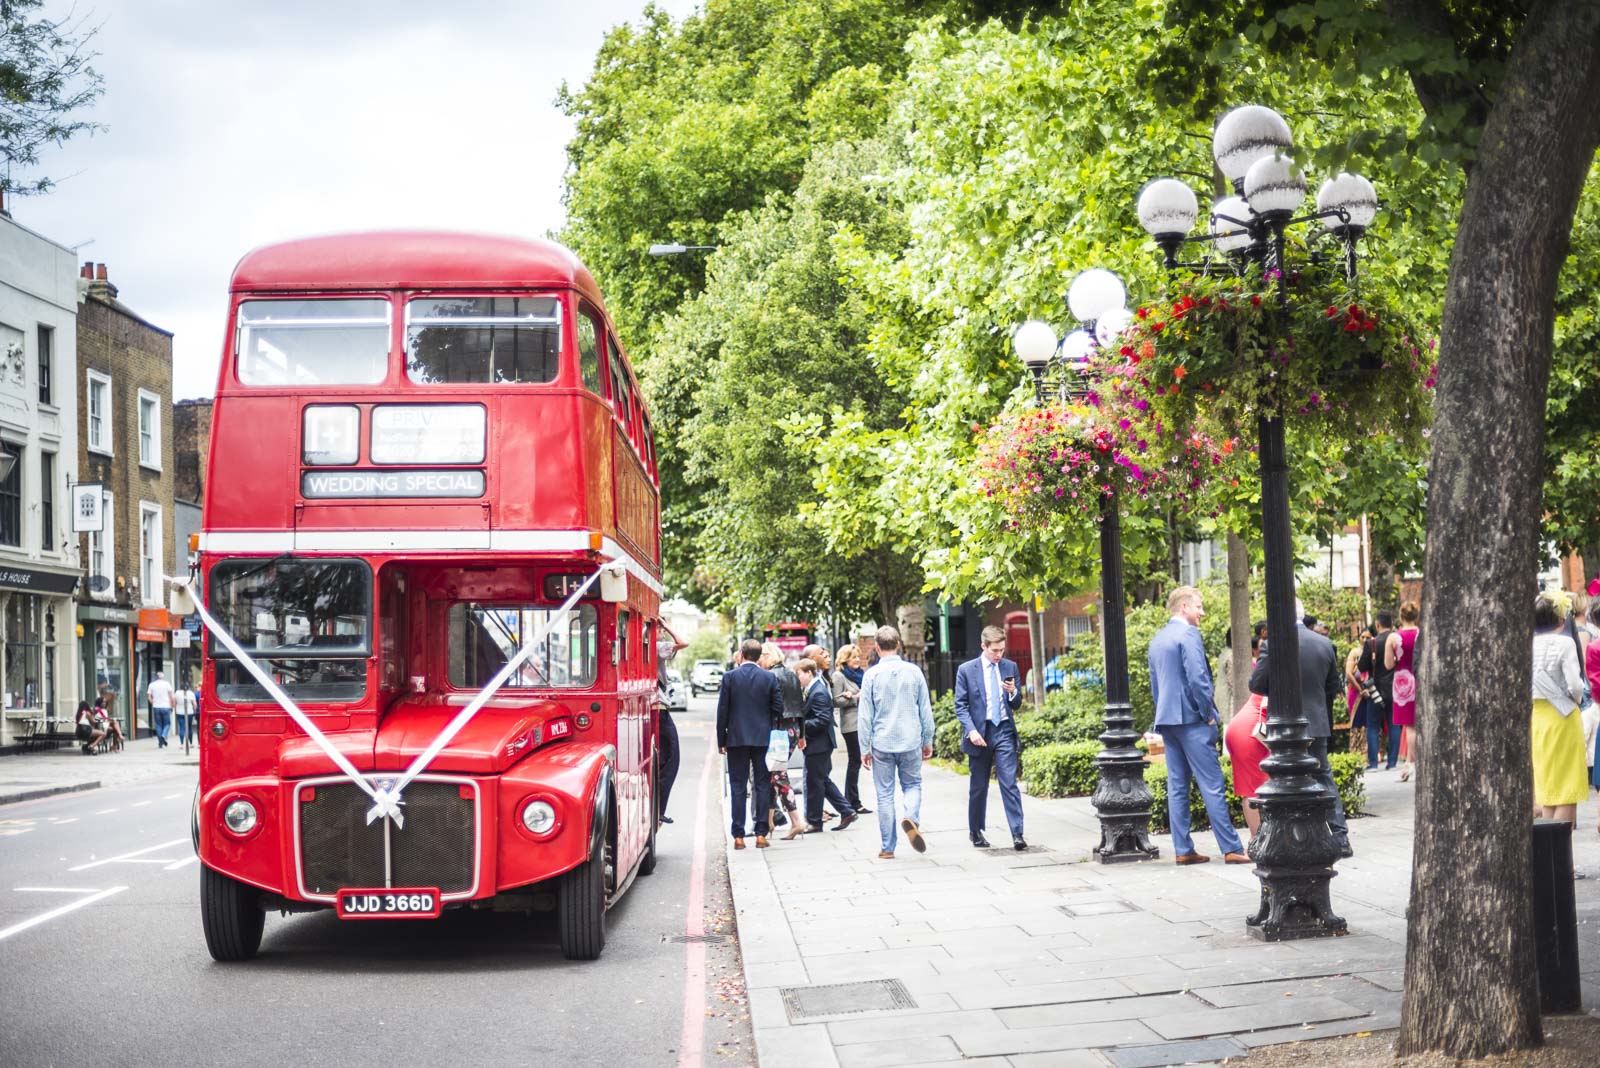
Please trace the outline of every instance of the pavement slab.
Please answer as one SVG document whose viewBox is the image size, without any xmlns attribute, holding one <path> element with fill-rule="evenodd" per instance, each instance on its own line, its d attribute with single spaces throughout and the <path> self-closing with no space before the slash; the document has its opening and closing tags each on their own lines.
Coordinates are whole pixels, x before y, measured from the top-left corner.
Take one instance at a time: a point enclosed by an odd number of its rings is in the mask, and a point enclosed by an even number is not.
<svg viewBox="0 0 1600 1068">
<path fill-rule="evenodd" d="M 1171 836 L 1154 836 L 1162 857 L 1149 863 L 1104 866 L 1089 859 L 1099 826 L 1087 799 L 1025 800 L 1030 851 L 972 850 L 964 835 L 968 779 L 931 766 L 925 770 L 922 825 L 929 852 L 919 855 L 902 842 L 894 861 L 879 861 L 873 825 L 775 844 L 768 850 L 728 853 L 760 1065 L 1009 1065 L 1018 1068 L 1122 1068 L 1222 1061 L 1258 1046 L 1396 1027 L 1402 993 L 1411 854 L 1412 788 L 1374 775 L 1368 782 L 1370 817 L 1351 822 L 1356 858 L 1339 863 L 1333 906 L 1351 925 L 1348 937 L 1267 944 L 1250 935 L 1243 922 L 1259 903 L 1260 884 L 1251 867 L 1215 864 L 1179 869 L 1172 863 Z M 897 978 L 916 1007 L 791 1020 L 784 1008 L 781 987 Z M 1600 1006 L 1600 879 L 1578 882 L 1585 1003 Z M 1600 837 L 1590 831 L 1573 838 L 1578 869 L 1600 872 Z"/>
</svg>

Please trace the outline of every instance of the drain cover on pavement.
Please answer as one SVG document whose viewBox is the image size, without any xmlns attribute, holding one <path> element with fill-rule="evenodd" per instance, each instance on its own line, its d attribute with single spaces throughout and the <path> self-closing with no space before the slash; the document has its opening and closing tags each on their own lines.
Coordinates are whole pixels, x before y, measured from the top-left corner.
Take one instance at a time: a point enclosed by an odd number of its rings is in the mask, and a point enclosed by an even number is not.
<svg viewBox="0 0 1600 1068">
<path fill-rule="evenodd" d="M 1138 907 L 1124 900 L 1110 900 L 1112 901 L 1089 902 L 1056 906 L 1059 910 L 1071 917 L 1085 917 L 1139 911 Z"/>
<path fill-rule="evenodd" d="M 887 1011 L 918 1008 L 917 1004 L 899 980 L 873 980 L 866 981 L 803 987 L 781 988 L 782 997 L 791 1023 L 808 1018 L 873 1011 Z"/>
</svg>

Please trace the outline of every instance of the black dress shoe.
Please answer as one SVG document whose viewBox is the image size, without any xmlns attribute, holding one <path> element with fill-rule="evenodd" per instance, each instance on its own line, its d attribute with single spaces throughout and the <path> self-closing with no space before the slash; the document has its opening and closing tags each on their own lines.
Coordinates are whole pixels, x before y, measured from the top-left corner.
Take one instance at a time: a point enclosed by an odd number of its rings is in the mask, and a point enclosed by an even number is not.
<svg viewBox="0 0 1600 1068">
<path fill-rule="evenodd" d="M 856 805 L 855 810 L 857 815 L 871 814 L 873 810 L 859 805 Z"/>
<path fill-rule="evenodd" d="M 1024 838 L 1019 836 L 1014 837 L 1013 844 L 1014 850 L 1019 851 L 1025 851 L 1028 847 Z"/>
<path fill-rule="evenodd" d="M 980 832 L 970 836 L 973 845 L 978 848 L 990 848 L 990 843 L 984 835 Z"/>
</svg>

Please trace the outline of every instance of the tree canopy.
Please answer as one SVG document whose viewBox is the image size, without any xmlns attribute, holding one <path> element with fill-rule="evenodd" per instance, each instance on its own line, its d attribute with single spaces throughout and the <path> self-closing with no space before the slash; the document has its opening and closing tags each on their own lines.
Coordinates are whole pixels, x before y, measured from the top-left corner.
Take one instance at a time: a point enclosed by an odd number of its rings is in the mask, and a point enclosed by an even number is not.
<svg viewBox="0 0 1600 1068">
<path fill-rule="evenodd" d="M 38 14 L 44 0 L 5 0 L 0 5 L 0 148 L 8 165 L 0 176 L 0 189 L 17 196 L 46 192 L 54 183 L 48 175 L 24 177 L 41 162 L 41 154 L 50 146 L 60 146 L 76 135 L 93 132 L 99 125 L 80 116 L 102 93 L 102 80 L 91 64 L 96 55 L 89 49 L 97 30 L 82 19 L 72 22 L 51 20 Z"/>
</svg>

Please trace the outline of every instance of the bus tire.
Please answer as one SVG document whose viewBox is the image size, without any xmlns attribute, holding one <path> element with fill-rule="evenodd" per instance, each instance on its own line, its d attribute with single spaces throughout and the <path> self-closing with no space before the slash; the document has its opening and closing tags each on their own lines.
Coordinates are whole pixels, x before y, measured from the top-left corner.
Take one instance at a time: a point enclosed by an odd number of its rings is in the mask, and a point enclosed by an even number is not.
<svg viewBox="0 0 1600 1068">
<path fill-rule="evenodd" d="M 640 861 L 638 871 L 641 876 L 651 875 L 655 871 L 657 861 L 656 848 L 656 838 L 659 821 L 659 796 L 657 792 L 659 753 L 652 762 L 650 784 L 651 802 L 651 816 L 645 851 Z"/>
<path fill-rule="evenodd" d="M 259 891 L 201 864 L 201 909 L 203 929 L 208 950 L 214 959 L 220 962 L 233 962 L 249 960 L 257 954 L 263 934 L 265 915 L 258 903 Z"/>
<path fill-rule="evenodd" d="M 605 904 L 604 835 L 600 835 L 592 849 L 588 860 L 559 878 L 557 896 L 557 921 L 560 947 L 565 958 L 572 960 L 593 960 L 599 958 L 604 947 L 606 934 Z"/>
</svg>

